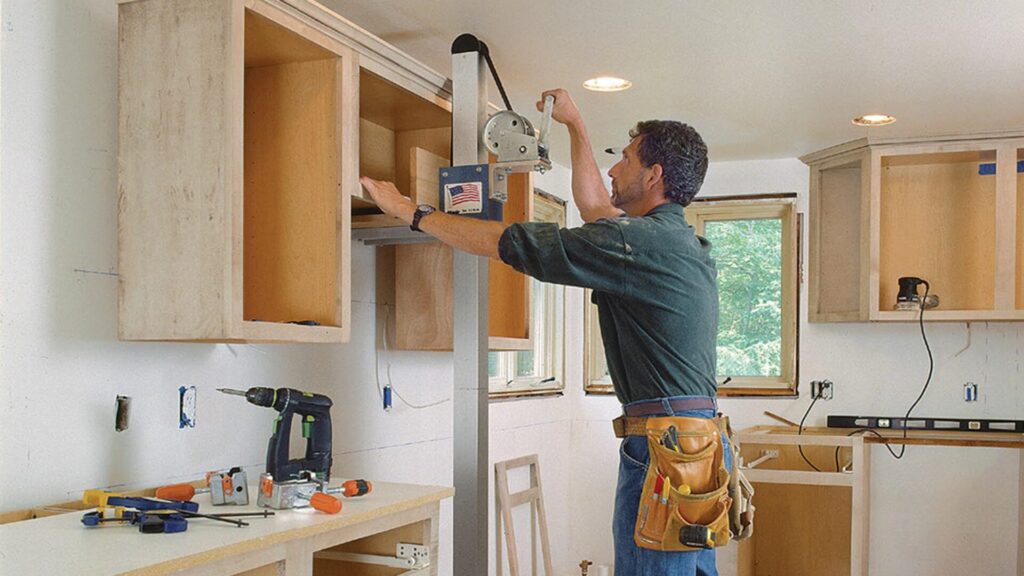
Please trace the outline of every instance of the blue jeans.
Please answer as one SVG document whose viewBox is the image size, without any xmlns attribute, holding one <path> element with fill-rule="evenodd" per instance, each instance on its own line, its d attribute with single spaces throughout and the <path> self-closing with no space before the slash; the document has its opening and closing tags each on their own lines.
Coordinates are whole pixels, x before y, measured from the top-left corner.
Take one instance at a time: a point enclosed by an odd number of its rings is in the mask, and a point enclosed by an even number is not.
<svg viewBox="0 0 1024 576">
<path fill-rule="evenodd" d="M 706 550 L 671 552 L 656 551 L 636 546 L 633 537 L 644 479 L 649 463 L 649 456 L 646 438 L 638 436 L 627 436 L 621 443 L 619 472 L 613 519 L 613 538 L 615 550 L 615 576 L 718 576 L 715 549 Z M 693 410 L 659 415 L 666 416 L 670 415 L 703 418 L 714 418 L 714 410 Z M 732 472 L 732 453 L 727 447 L 724 456 L 724 465 Z M 728 447 L 727 439 L 723 436 L 723 446 Z"/>
</svg>

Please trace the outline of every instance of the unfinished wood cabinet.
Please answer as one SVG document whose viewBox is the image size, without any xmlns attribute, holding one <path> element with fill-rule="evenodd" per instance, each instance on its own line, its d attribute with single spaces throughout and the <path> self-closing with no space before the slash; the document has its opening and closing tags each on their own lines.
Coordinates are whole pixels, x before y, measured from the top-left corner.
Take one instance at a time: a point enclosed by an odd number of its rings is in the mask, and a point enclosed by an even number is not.
<svg viewBox="0 0 1024 576">
<path fill-rule="evenodd" d="M 394 345 L 397 349 L 446 351 L 453 349 L 453 256 L 452 249 L 439 243 L 398 245 L 394 249 L 395 306 Z M 513 350 L 530 349 L 532 345 L 530 326 L 530 279 L 502 262 L 489 260 L 489 349 L 494 350 Z M 533 174 L 511 174 L 508 183 L 509 199 L 503 210 L 503 221 L 508 224 L 531 220 L 533 212 Z M 432 190 L 438 189 L 435 175 Z"/>
<path fill-rule="evenodd" d="M 360 174 L 394 182 L 400 191 L 421 204 L 438 205 L 439 169 L 450 165 L 451 133 L 450 102 L 433 94 L 417 92 L 363 69 L 359 76 L 359 155 Z M 393 274 L 384 276 L 382 281 L 393 282 L 394 288 L 384 300 L 394 302 L 394 348 L 410 350 L 452 350 L 452 296 L 453 258 L 451 249 L 438 243 L 395 245 L 392 256 L 381 261 L 393 269 Z M 489 265 L 490 347 L 496 350 L 530 348 L 530 292 L 528 278 L 501 262 L 491 261 Z M 533 174 L 512 174 L 509 180 L 509 200 L 504 207 L 503 218 L 506 223 L 532 220 Z M 408 226 L 405 222 L 381 213 L 361 187 L 353 202 L 353 228 Z"/>
<path fill-rule="evenodd" d="M 930 293 L 939 297 L 939 307 L 925 311 L 924 320 L 966 321 L 1024 320 L 1024 197 L 1019 170 L 1024 144 L 1024 131 L 957 138 L 883 140 L 863 139 L 820 151 L 802 158 L 810 167 L 810 230 L 809 319 L 813 322 L 848 321 L 914 321 L 917 311 L 894 311 L 899 277 L 921 277 L 930 283 Z"/>
<path fill-rule="evenodd" d="M 162 0 L 119 4 L 119 338 L 129 340 L 344 342 L 348 340 L 350 311 L 350 203 L 358 169 L 355 91 L 359 65 L 353 52 L 277 6 L 260 0 Z"/>
<path fill-rule="evenodd" d="M 806 574 L 865 576 L 869 571 L 870 447 L 861 436 L 846 436 L 844 430 L 805 428 L 800 436 L 795 429 L 762 426 L 743 430 L 737 433 L 745 475 L 754 486 L 755 529 L 752 537 L 738 543 L 737 575 L 741 576 Z M 813 471 L 800 454 L 800 447 L 809 461 L 819 463 L 819 471 Z M 813 546 L 807 545 L 808 535 L 813 535 Z M 838 461 L 838 470 L 830 466 Z"/>
</svg>

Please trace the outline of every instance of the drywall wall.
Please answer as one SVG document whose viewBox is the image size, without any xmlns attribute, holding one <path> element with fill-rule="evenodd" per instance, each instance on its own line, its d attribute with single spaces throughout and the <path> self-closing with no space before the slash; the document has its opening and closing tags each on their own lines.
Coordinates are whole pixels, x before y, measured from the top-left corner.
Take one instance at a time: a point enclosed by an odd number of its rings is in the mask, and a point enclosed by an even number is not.
<svg viewBox="0 0 1024 576">
<path fill-rule="evenodd" d="M 885 576 L 901 574 L 1017 574 L 1019 455 L 1014 450 L 911 447 L 903 459 L 895 462 L 881 446 L 872 452 L 870 574 Z M 809 404 L 808 381 L 827 378 L 835 382 L 835 399 L 818 403 L 807 419 L 808 425 L 824 425 L 827 414 L 903 414 L 924 385 L 929 362 L 916 324 L 809 324 L 806 319 L 806 288 L 801 292 L 800 337 L 800 397 L 795 399 L 725 399 L 719 403 L 736 428 L 775 423 L 762 414 L 766 409 L 798 422 Z M 935 359 L 935 374 L 926 395 L 914 413 L 920 415 L 1004 418 L 1020 418 L 1024 411 L 1024 323 L 939 323 L 925 325 Z M 592 474 L 570 477 L 571 491 L 587 504 L 573 508 L 572 556 L 611 563 L 610 517 L 617 464 L 617 445 L 607 422 L 619 412 L 614 398 L 587 396 L 573 390 L 573 467 L 586 465 Z M 744 162 L 712 163 L 701 195 L 706 196 L 798 192 L 800 210 L 806 212 L 809 169 L 795 158 Z M 723 575 L 735 573 L 735 545 L 720 551 L 719 569 Z M 979 385 L 979 401 L 965 404 L 961 386 L 969 380 Z M 811 547 L 813 535 L 793 534 Z M 965 530 L 970 540 L 984 545 L 963 545 Z"/>
</svg>

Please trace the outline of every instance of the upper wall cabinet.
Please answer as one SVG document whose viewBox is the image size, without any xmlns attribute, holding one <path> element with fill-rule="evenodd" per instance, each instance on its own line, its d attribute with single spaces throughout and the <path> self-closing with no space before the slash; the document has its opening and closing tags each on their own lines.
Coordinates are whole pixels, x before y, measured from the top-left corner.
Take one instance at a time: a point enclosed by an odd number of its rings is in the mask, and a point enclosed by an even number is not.
<svg viewBox="0 0 1024 576">
<path fill-rule="evenodd" d="M 450 102 L 428 91 L 422 91 L 363 69 L 359 75 L 359 174 L 394 182 L 399 190 L 420 204 L 438 206 L 439 170 L 451 164 L 452 119 Z M 379 280 L 389 284 L 382 292 L 387 295 L 382 300 L 394 302 L 394 347 L 407 350 L 452 350 L 453 293 L 452 289 L 453 267 L 452 250 L 438 243 L 395 245 L 392 259 L 387 259 L 380 265 L 390 267 Z M 489 333 L 491 350 L 526 349 L 530 348 L 530 284 L 528 278 L 503 263 L 492 260 L 489 264 Z M 533 174 L 512 174 L 509 180 L 509 200 L 502 211 L 505 223 L 530 221 L 533 214 Z M 353 201 L 353 228 L 408 226 L 405 222 L 381 213 L 366 193 L 359 187 Z"/>
<path fill-rule="evenodd" d="M 162 0 L 120 3 L 119 18 L 119 337 L 129 340 L 347 342 L 350 313 L 350 201 L 357 192 L 358 107 L 357 92 L 359 65 L 352 51 L 273 5 L 256 0 Z"/>
<path fill-rule="evenodd" d="M 1024 320 L 1024 131 L 953 138 L 885 140 L 862 139 L 801 157 L 810 167 L 810 230 L 809 319 L 813 322 L 846 321 L 916 321 L 919 312 L 894 310 L 901 277 L 918 277 L 930 283 L 929 293 L 939 297 L 939 307 L 925 311 L 924 320 L 968 321 Z"/>
</svg>

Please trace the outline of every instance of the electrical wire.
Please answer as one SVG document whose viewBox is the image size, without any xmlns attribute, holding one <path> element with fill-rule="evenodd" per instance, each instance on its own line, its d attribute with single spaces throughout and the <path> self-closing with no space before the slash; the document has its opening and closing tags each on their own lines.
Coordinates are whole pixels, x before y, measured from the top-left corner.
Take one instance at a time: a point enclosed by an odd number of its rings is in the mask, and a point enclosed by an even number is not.
<svg viewBox="0 0 1024 576">
<path fill-rule="evenodd" d="M 385 374 L 388 386 L 390 387 L 394 395 L 400 399 L 404 404 L 413 409 L 423 409 L 439 405 L 450 401 L 450 397 L 427 404 L 414 404 L 405 399 L 393 385 L 391 374 L 391 365 L 388 348 L 387 326 L 389 321 L 390 307 L 386 304 L 381 304 L 385 309 L 385 314 L 383 330 L 383 347 L 385 359 Z M 380 384 L 379 365 L 380 361 L 379 354 L 375 354 L 375 368 L 376 382 L 379 394 L 383 402 L 383 391 Z"/>
<path fill-rule="evenodd" d="M 882 444 L 895 460 L 900 460 L 904 456 L 907 445 L 905 441 L 908 436 L 908 421 L 913 411 L 921 400 L 929 387 L 934 371 L 934 358 L 924 329 L 923 318 L 927 298 L 930 290 L 930 286 L 927 281 L 922 280 L 925 286 L 925 295 L 920 301 L 919 323 L 920 331 L 929 359 L 929 369 L 925 384 L 917 397 L 906 413 L 903 419 L 903 428 L 902 441 L 898 455 L 888 442 Z M 859 433 L 873 433 L 884 441 L 885 437 L 872 428 L 861 428 L 851 432 L 846 436 L 852 436 Z M 840 471 L 839 464 L 839 447 L 835 449 L 835 461 L 837 472 Z"/>
<path fill-rule="evenodd" d="M 811 402 L 801 420 L 798 429 L 798 437 L 802 434 L 803 427 L 806 419 L 816 402 L 820 399 L 821 395 L 820 390 L 819 393 L 813 397 Z M 803 446 L 798 443 L 798 450 L 801 457 L 814 471 L 821 472 L 821 470 L 810 461 L 803 452 Z"/>
</svg>

